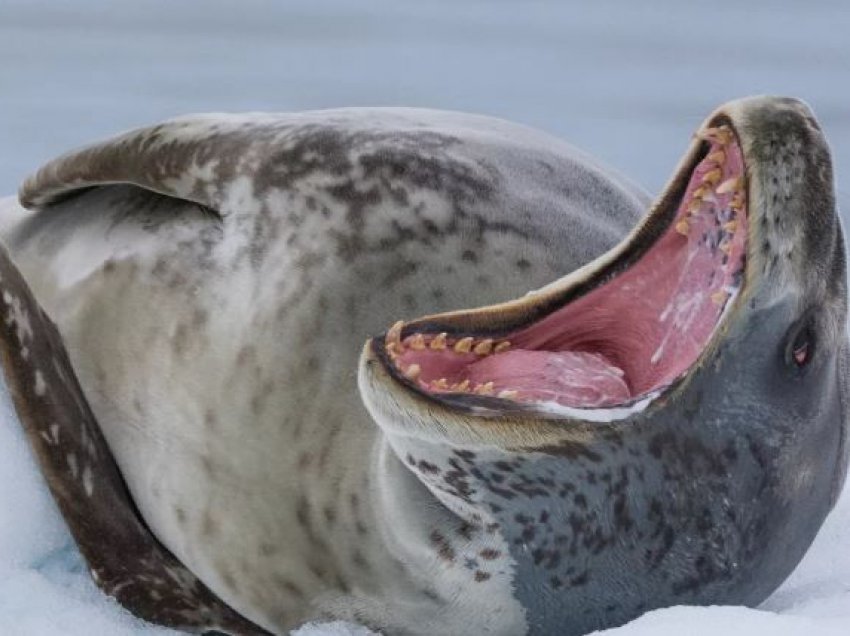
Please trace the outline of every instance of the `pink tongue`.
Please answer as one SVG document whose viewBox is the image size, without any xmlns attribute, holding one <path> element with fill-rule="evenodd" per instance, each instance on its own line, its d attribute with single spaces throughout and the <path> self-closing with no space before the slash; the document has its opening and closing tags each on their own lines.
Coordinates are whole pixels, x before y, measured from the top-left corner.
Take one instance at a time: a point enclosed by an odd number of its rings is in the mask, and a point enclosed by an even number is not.
<svg viewBox="0 0 850 636">
<path fill-rule="evenodd" d="M 526 350 L 515 350 L 484 358 L 468 366 L 465 375 L 473 386 L 492 381 L 497 394 L 502 390 L 518 390 L 517 399 L 541 401 L 556 401 L 588 407 L 626 402 L 632 395 L 624 379 L 624 371 L 598 354 L 578 351 L 557 352 Z"/>
</svg>

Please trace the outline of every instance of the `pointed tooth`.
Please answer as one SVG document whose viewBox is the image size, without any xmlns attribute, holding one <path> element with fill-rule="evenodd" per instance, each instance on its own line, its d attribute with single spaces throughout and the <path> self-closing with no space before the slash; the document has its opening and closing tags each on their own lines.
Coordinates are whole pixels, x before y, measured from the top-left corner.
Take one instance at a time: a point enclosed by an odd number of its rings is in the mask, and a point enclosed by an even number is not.
<svg viewBox="0 0 850 636">
<path fill-rule="evenodd" d="M 675 226 L 676 231 L 684 236 L 687 236 L 689 232 L 689 222 L 685 219 L 681 219 Z"/>
<path fill-rule="evenodd" d="M 397 321 L 387 332 L 385 339 L 385 348 L 391 359 L 395 359 L 399 355 L 405 351 L 400 336 L 403 325 L 403 321 Z"/>
<path fill-rule="evenodd" d="M 441 390 L 448 390 L 449 386 L 446 378 L 441 378 L 432 382 L 432 387 Z"/>
<path fill-rule="evenodd" d="M 470 380 L 466 379 L 461 382 L 454 384 L 451 388 L 453 391 L 464 392 L 468 391 L 470 384 Z"/>
<path fill-rule="evenodd" d="M 447 335 L 444 331 L 433 338 L 430 343 L 430 349 L 435 350 L 441 350 L 446 349 Z"/>
<path fill-rule="evenodd" d="M 497 397 L 504 399 L 514 399 L 518 396 L 519 392 L 515 390 L 503 390 L 498 393 Z"/>
<path fill-rule="evenodd" d="M 474 392 L 477 394 L 489 394 L 493 393 L 494 389 L 494 383 L 491 381 L 486 383 L 480 384 L 475 387 Z"/>
<path fill-rule="evenodd" d="M 701 199 L 694 199 L 688 204 L 687 209 L 688 213 L 694 214 L 694 213 L 698 212 L 701 207 L 703 203 Z"/>
<path fill-rule="evenodd" d="M 722 227 L 724 230 L 733 234 L 735 233 L 738 227 L 738 220 L 731 220 L 723 225 Z"/>
<path fill-rule="evenodd" d="M 511 346 L 510 341 L 503 341 L 496 344 L 494 349 L 494 353 L 498 354 L 508 350 Z"/>
<path fill-rule="evenodd" d="M 711 294 L 711 299 L 714 304 L 719 305 L 723 305 L 728 297 L 727 291 L 719 290 Z"/>
<path fill-rule="evenodd" d="M 695 137 L 709 141 L 715 141 L 724 146 L 731 142 L 733 137 L 731 131 L 727 125 L 722 125 L 718 127 L 710 127 L 696 132 Z"/>
<path fill-rule="evenodd" d="M 473 349 L 475 354 L 483 356 L 487 355 L 491 352 L 493 343 L 493 339 L 485 339 L 478 343 Z"/>
<path fill-rule="evenodd" d="M 722 177 L 722 172 L 720 168 L 715 168 L 705 173 L 702 178 L 702 183 L 708 183 L 712 185 L 716 184 Z"/>
<path fill-rule="evenodd" d="M 730 203 L 730 207 L 735 211 L 741 211 L 744 206 L 744 198 L 743 193 L 738 192 L 734 195 Z"/>
<path fill-rule="evenodd" d="M 717 130 L 717 138 L 721 145 L 726 145 L 730 143 L 733 139 L 733 134 L 730 128 L 726 125 L 721 125 Z"/>
<path fill-rule="evenodd" d="M 716 150 L 716 151 L 709 153 L 706 158 L 708 161 L 717 163 L 721 165 L 725 163 L 726 155 L 723 150 Z"/>
<path fill-rule="evenodd" d="M 728 179 L 719 184 L 715 190 L 717 194 L 726 194 L 730 192 L 734 191 L 740 188 L 741 184 L 741 180 L 739 176 Z"/>
<path fill-rule="evenodd" d="M 401 345 L 401 333 L 404 323 L 403 321 L 399 320 L 393 324 L 391 328 L 387 331 L 386 338 L 386 344 L 394 344 Z"/>
<path fill-rule="evenodd" d="M 419 351 L 424 350 L 426 346 L 424 335 L 420 333 L 416 333 L 408 339 L 408 345 L 411 349 Z"/>
<path fill-rule="evenodd" d="M 727 255 L 730 253 L 732 248 L 731 241 L 724 241 L 726 242 L 722 242 L 719 246 L 720 251 Z"/>
<path fill-rule="evenodd" d="M 415 363 L 408 366 L 404 371 L 404 376 L 409 379 L 414 380 L 418 378 L 421 372 L 421 366 Z"/>
<path fill-rule="evenodd" d="M 464 337 L 456 342 L 453 348 L 454 352 L 461 354 L 462 353 L 469 353 L 472 347 L 473 339 L 472 337 Z"/>
<path fill-rule="evenodd" d="M 699 186 L 693 191 L 692 196 L 693 199 L 700 199 L 704 197 L 709 191 L 708 187 L 703 186 Z"/>
</svg>

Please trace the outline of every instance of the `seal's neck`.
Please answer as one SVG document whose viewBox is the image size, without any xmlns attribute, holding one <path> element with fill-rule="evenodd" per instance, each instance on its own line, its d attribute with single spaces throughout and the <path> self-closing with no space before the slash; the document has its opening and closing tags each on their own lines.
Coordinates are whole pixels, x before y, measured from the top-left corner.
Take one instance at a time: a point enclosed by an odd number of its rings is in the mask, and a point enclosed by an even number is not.
<svg viewBox="0 0 850 636">
<path fill-rule="evenodd" d="M 373 482 L 377 508 L 382 514 L 375 520 L 381 527 L 387 548 L 406 568 L 408 576 L 421 591 L 410 607 L 426 603 L 437 604 L 442 623 L 430 626 L 432 633 L 466 633 L 470 614 L 482 618 L 488 625 L 487 633 L 525 633 L 526 627 L 523 608 L 512 594 L 516 564 L 493 516 L 473 495 L 478 486 L 474 484 L 467 465 L 447 446 L 424 446 L 409 438 L 385 439 L 378 449 L 374 466 Z"/>
</svg>

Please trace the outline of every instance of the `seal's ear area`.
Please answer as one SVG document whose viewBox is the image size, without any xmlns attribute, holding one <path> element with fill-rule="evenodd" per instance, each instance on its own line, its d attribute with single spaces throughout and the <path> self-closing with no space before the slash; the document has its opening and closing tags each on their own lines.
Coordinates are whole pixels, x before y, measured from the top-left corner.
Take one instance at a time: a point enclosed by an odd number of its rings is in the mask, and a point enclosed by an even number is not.
<svg viewBox="0 0 850 636">
<path fill-rule="evenodd" d="M 17 412 L 50 489 L 98 585 L 132 613 L 151 622 L 196 633 L 214 631 L 237 634 L 266 634 L 220 601 L 158 542 L 139 516 L 74 373 L 59 332 L 35 300 L 4 247 L 0 246 L 0 353 L 5 378 Z"/>
<path fill-rule="evenodd" d="M 33 210 L 41 209 L 90 188 L 119 184 L 130 185 L 165 196 L 192 202 L 225 216 L 228 200 L 244 205 L 250 193 L 245 191 L 274 151 L 276 139 L 275 130 L 262 119 L 221 114 L 181 116 L 158 125 L 137 129 L 70 152 L 49 162 L 24 182 L 19 191 L 19 200 L 24 207 Z M 238 179 L 243 174 L 251 175 L 251 180 Z"/>
</svg>

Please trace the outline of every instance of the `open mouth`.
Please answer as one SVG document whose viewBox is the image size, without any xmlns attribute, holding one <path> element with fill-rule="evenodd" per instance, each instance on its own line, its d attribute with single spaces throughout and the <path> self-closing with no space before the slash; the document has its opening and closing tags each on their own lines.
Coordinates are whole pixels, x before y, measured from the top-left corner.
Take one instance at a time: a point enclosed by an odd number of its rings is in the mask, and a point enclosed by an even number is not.
<svg viewBox="0 0 850 636">
<path fill-rule="evenodd" d="M 441 324 L 439 315 L 407 325 L 399 322 L 388 331 L 382 342 L 386 365 L 397 379 L 437 400 L 462 395 L 488 396 L 541 407 L 595 409 L 632 405 L 663 390 L 685 374 L 699 358 L 742 286 L 747 244 L 747 191 L 743 158 L 738 140 L 730 126 L 724 124 L 700 131 L 702 146 L 690 172 L 681 179 L 679 197 L 655 210 L 643 228 L 658 227 L 651 242 L 632 240 L 637 246 L 626 250 L 613 268 L 601 259 L 599 268 L 577 286 L 556 292 L 559 302 L 547 301 L 544 314 L 534 310 L 524 312 L 526 318 L 507 325 L 497 319 L 491 329 L 476 319 L 477 330 L 471 332 L 453 313 Z M 498 317 L 499 307 L 493 306 L 493 317 Z M 529 304 L 542 302 L 531 297 Z"/>
</svg>

